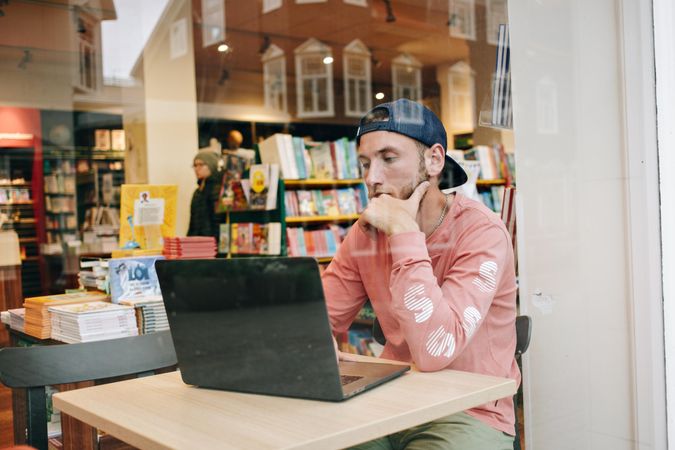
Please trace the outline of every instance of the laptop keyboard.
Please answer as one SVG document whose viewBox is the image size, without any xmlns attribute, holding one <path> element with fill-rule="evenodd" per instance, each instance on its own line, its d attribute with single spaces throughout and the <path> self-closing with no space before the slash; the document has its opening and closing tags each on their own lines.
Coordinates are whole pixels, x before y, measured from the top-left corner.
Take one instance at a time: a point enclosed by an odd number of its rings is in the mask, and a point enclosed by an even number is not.
<svg viewBox="0 0 675 450">
<path fill-rule="evenodd" d="M 346 385 L 363 378 L 362 376 L 361 376 L 360 376 L 340 375 L 341 383 L 342 386 Z"/>
</svg>

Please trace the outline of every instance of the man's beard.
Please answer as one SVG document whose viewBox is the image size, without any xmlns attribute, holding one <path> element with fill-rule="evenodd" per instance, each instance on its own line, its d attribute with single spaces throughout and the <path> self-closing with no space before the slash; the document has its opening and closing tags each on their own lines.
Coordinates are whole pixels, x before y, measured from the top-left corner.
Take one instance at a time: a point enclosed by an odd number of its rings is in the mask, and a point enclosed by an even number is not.
<svg viewBox="0 0 675 450">
<path fill-rule="evenodd" d="M 401 189 L 399 197 L 400 199 L 407 200 L 412 194 L 419 184 L 425 181 L 428 181 L 430 177 L 425 167 L 423 158 L 420 158 L 420 163 L 418 168 L 418 172 L 414 180 L 408 185 Z"/>
</svg>

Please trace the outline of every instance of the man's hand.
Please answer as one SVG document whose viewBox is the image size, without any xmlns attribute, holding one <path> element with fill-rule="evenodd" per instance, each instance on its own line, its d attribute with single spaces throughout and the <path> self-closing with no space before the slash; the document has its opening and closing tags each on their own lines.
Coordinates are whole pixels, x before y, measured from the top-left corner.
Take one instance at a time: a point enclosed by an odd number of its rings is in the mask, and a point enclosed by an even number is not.
<svg viewBox="0 0 675 450">
<path fill-rule="evenodd" d="M 410 231 L 420 231 L 416 219 L 421 201 L 430 185 L 429 181 L 424 181 L 417 186 L 409 198 L 405 200 L 397 199 L 387 194 L 383 194 L 370 200 L 370 202 L 362 214 L 358 224 L 367 232 L 368 225 L 382 231 L 389 236 L 399 233 Z"/>
<path fill-rule="evenodd" d="M 335 353 L 337 362 L 344 361 L 360 361 L 353 354 L 345 352 L 342 352 L 339 350 L 337 342 L 334 336 L 333 335 L 333 340 Z"/>
</svg>

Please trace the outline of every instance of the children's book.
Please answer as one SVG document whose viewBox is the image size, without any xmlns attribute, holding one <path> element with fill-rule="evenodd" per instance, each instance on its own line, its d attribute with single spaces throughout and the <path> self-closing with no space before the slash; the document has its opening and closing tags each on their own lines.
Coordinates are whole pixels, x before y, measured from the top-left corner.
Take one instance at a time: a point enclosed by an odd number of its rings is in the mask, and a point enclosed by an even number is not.
<svg viewBox="0 0 675 450">
<path fill-rule="evenodd" d="M 250 209 L 259 210 L 271 210 L 276 209 L 279 174 L 279 166 L 276 164 L 259 164 L 251 166 L 250 173 L 250 182 L 249 205 Z"/>
<path fill-rule="evenodd" d="M 142 256 L 126 258 L 116 258 L 110 259 L 108 263 L 109 269 L 111 300 L 114 303 L 118 303 L 121 298 L 141 298 L 151 296 L 161 295 L 161 292 L 154 264 L 158 260 L 165 258 L 157 254 L 156 256 Z"/>
</svg>

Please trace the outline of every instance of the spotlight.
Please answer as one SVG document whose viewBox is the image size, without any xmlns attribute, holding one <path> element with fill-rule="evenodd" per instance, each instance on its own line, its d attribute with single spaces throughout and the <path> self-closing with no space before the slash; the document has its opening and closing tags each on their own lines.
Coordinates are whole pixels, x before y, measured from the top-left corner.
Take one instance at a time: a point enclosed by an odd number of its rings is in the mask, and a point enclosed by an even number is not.
<svg viewBox="0 0 675 450">
<path fill-rule="evenodd" d="M 323 63 L 326 65 L 332 64 L 334 60 L 332 56 L 325 56 L 323 59 Z"/>
<path fill-rule="evenodd" d="M 385 96 L 383 92 L 378 92 L 375 94 L 375 98 L 378 100 L 380 100 L 384 99 Z"/>
<path fill-rule="evenodd" d="M 230 50 L 230 48 L 227 44 L 223 43 L 224 44 L 220 44 L 217 48 L 218 51 L 222 53 L 226 52 Z"/>
<path fill-rule="evenodd" d="M 78 33 L 83 34 L 87 32 L 87 30 L 84 21 L 80 18 L 78 18 L 77 25 L 77 31 Z"/>
<path fill-rule="evenodd" d="M 390 23 L 396 21 L 396 18 L 393 13 L 393 8 L 391 2 L 391 0 L 383 0 L 385 4 L 387 13 L 386 22 Z"/>
<path fill-rule="evenodd" d="M 266 34 L 263 38 L 263 41 L 259 49 L 259 54 L 264 54 L 270 46 L 271 44 L 271 40 L 269 36 L 267 35 Z"/>
<path fill-rule="evenodd" d="M 20 61 L 19 62 L 17 67 L 22 70 L 26 70 L 27 64 L 31 62 L 32 60 L 32 53 L 30 50 L 26 49 Z"/>
<path fill-rule="evenodd" d="M 219 78 L 217 82 L 218 85 L 221 86 L 229 79 L 230 75 L 228 70 L 227 69 L 223 69 Z"/>
</svg>

